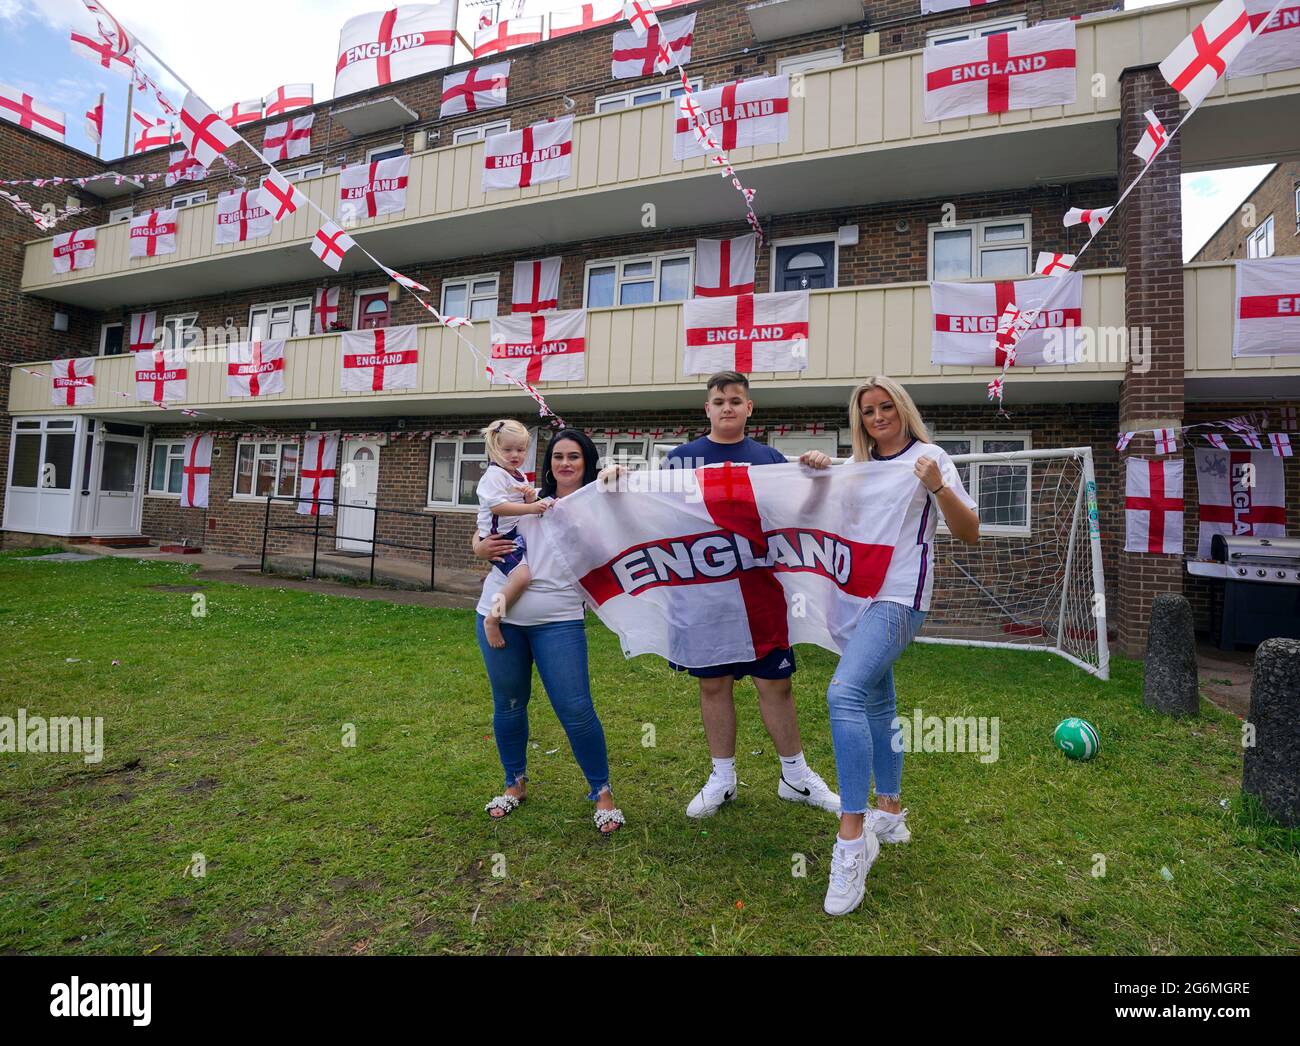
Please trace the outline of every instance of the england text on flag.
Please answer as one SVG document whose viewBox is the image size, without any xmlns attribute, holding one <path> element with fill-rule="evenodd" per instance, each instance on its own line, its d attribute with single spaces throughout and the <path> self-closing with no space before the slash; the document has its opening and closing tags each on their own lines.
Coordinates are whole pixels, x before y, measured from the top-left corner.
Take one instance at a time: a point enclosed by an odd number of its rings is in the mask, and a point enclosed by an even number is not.
<svg viewBox="0 0 1300 1046">
<path fill-rule="evenodd" d="M 491 381 L 497 384 L 510 383 L 511 378 L 529 382 L 582 380 L 585 375 L 586 341 L 586 311 L 578 310 L 494 317 L 491 321 Z"/>
<path fill-rule="evenodd" d="M 1233 357 L 1300 354 L 1300 257 L 1241 260 L 1236 263 L 1236 282 L 1237 298 Z"/>
<path fill-rule="evenodd" d="M 133 353 L 137 401 L 155 403 L 182 402 L 186 399 L 187 379 L 187 369 L 184 349 L 180 347 L 142 349 Z"/>
<path fill-rule="evenodd" d="M 685 301 L 683 311 L 685 330 L 685 374 L 711 374 L 725 369 L 742 372 L 803 371 L 808 365 L 809 297 L 805 291 L 745 294 L 727 298 L 692 298 Z"/>
<path fill-rule="evenodd" d="M 924 119 L 932 122 L 948 118 L 1073 103 L 1077 95 L 1075 29 L 1072 21 L 1044 23 L 1030 28 L 946 44 L 931 44 L 924 52 L 925 88 Z"/>
<path fill-rule="evenodd" d="M 931 282 L 931 299 L 934 322 L 931 362 L 936 365 L 1004 366 L 1011 343 L 1015 345 L 1015 364 L 1021 367 L 1077 363 L 1081 337 L 1083 281 L 1081 273 L 1071 273 L 1046 279 L 976 283 Z M 1031 327 L 1022 333 L 999 332 L 999 320 L 1011 304 L 1025 314 L 1037 312 Z M 1050 293 L 1050 307 L 1042 308 Z"/>
<path fill-rule="evenodd" d="M 495 135 L 484 142 L 483 190 L 519 188 L 567 178 L 571 175 L 574 121 L 573 117 L 565 117 L 529 126 L 518 131 Z"/>
<path fill-rule="evenodd" d="M 339 177 L 339 220 L 346 225 L 360 220 L 405 211 L 411 157 L 404 155 L 344 168 Z"/>
<path fill-rule="evenodd" d="M 405 5 L 385 11 L 358 15 L 345 23 L 340 33 L 334 95 L 338 97 L 450 66 L 454 61 L 457 0 L 437 0 L 433 3 Z"/>
<path fill-rule="evenodd" d="M 396 327 L 344 332 L 341 337 L 341 389 L 345 392 L 373 392 L 415 388 L 418 363 L 418 329 L 414 326 Z"/>
<path fill-rule="evenodd" d="M 1199 508 L 1198 558 L 1209 559 L 1213 535 L 1271 537 L 1286 537 L 1285 476 L 1282 459 L 1267 452 L 1197 448 L 1195 454 Z"/>
<path fill-rule="evenodd" d="M 1300 0 L 1286 0 L 1273 17 L 1267 18 L 1276 5 L 1276 0 L 1245 0 L 1245 7 L 1251 27 L 1257 34 L 1254 40 L 1249 42 L 1228 68 L 1227 77 L 1232 78 L 1263 74 L 1300 66 Z"/>
<path fill-rule="evenodd" d="M 75 407 L 93 405 L 95 397 L 94 380 L 94 356 L 74 359 L 58 360 L 51 362 L 51 404 L 57 406 Z"/>
<path fill-rule="evenodd" d="M 168 208 L 153 211 L 134 217 L 129 226 L 128 255 L 132 258 L 166 256 L 176 252 L 177 242 L 178 208 Z"/>
<path fill-rule="evenodd" d="M 242 243 L 269 235 L 274 224 L 271 213 L 261 203 L 261 189 L 248 190 L 238 190 L 222 194 L 218 197 L 215 221 L 215 243 L 220 244 Z"/>
<path fill-rule="evenodd" d="M 788 138 L 789 76 L 781 75 L 731 84 L 696 93 L 695 100 L 701 118 L 707 122 L 712 137 L 723 151 L 763 144 L 780 144 Z M 677 116 L 674 143 L 674 158 L 678 160 L 703 155 L 706 151 L 697 138 L 690 119 L 680 111 Z"/>
<path fill-rule="evenodd" d="M 249 342 L 228 345 L 227 361 L 227 395 L 233 398 L 256 398 L 285 392 L 285 339 L 265 340 L 255 339 Z"/>
<path fill-rule="evenodd" d="M 94 227 L 55 235 L 52 239 L 51 244 L 53 267 L 54 273 L 59 274 L 85 270 L 93 267 L 96 255 L 97 231 Z"/>
</svg>

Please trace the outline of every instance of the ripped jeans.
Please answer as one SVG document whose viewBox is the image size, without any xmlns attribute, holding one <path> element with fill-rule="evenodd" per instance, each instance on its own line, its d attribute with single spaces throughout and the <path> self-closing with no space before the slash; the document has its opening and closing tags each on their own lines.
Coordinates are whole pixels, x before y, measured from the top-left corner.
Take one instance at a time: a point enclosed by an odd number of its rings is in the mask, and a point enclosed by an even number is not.
<svg viewBox="0 0 1300 1046">
<path fill-rule="evenodd" d="M 921 628 L 926 615 L 903 604 L 883 601 L 870 604 L 859 620 L 834 673 L 827 695 L 842 812 L 848 814 L 865 814 L 873 772 L 877 797 L 897 798 L 900 792 L 903 758 L 900 731 L 893 726 L 897 713 L 892 666 Z"/>
<path fill-rule="evenodd" d="M 588 798 L 594 801 L 610 783 L 605 735 L 590 694 L 585 621 L 577 620 L 521 627 L 503 621 L 501 628 L 506 644 L 503 649 L 492 648 L 486 639 L 482 614 L 476 616 L 476 631 L 491 686 L 494 706 L 493 728 L 507 788 L 525 778 L 529 735 L 528 708 L 532 685 L 532 670 L 535 663 L 545 691 L 567 736 L 576 759 L 591 789 Z"/>
</svg>

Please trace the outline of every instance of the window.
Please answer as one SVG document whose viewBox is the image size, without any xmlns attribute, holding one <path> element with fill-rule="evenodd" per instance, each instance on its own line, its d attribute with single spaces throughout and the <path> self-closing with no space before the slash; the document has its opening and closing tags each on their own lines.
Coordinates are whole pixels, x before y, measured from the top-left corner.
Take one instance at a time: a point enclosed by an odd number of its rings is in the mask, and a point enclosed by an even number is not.
<svg viewBox="0 0 1300 1046">
<path fill-rule="evenodd" d="M 428 502 L 429 506 L 477 508 L 476 487 L 488 467 L 484 440 L 462 440 L 436 440 L 432 442 Z"/>
<path fill-rule="evenodd" d="M 497 273 L 448 281 L 444 281 L 442 289 L 442 313 L 447 316 L 465 317 L 471 319 L 489 319 L 498 315 L 499 277 Z"/>
<path fill-rule="evenodd" d="M 1247 242 L 1247 258 L 1265 259 L 1274 256 L 1274 219 L 1271 215 L 1251 233 Z"/>
<path fill-rule="evenodd" d="M 244 497 L 293 496 L 295 492 L 299 457 L 299 446 L 298 442 L 274 443 L 241 442 L 237 449 L 234 494 L 236 498 Z"/>
<path fill-rule="evenodd" d="M 1027 216 L 982 221 L 930 226 L 929 235 L 930 279 L 943 281 L 976 278 L 1002 278 L 1028 275 L 1030 271 L 1031 220 Z"/>
<path fill-rule="evenodd" d="M 794 75 L 819 69 L 837 66 L 843 64 L 843 51 L 839 47 L 827 50 L 785 58 L 777 62 L 777 73 Z"/>
<path fill-rule="evenodd" d="M 818 435 L 813 434 L 773 435 L 769 437 L 769 444 L 791 461 L 797 461 L 802 454 L 811 450 L 818 450 L 833 458 L 838 457 L 838 434 L 834 431 Z"/>
<path fill-rule="evenodd" d="M 639 106 L 656 104 L 680 97 L 685 93 L 679 82 L 675 87 L 669 84 L 655 86 L 648 86 L 629 91 L 598 97 L 595 102 L 595 113 L 601 113 Z M 692 91 L 699 92 L 703 87 L 703 80 L 694 78 L 690 83 Z"/>
<path fill-rule="evenodd" d="M 110 211 L 108 220 L 108 224 L 115 224 L 119 223 L 130 222 L 134 216 L 133 208 L 128 206 Z"/>
<path fill-rule="evenodd" d="M 177 196 L 172 199 L 171 207 L 176 208 L 181 208 L 193 206 L 206 202 L 208 197 L 206 189 L 192 193 Z"/>
<path fill-rule="evenodd" d="M 1003 462 L 957 463 L 956 467 L 966 489 L 977 504 L 981 527 L 992 533 L 1028 533 L 1030 526 L 1029 497 L 1031 478 L 1031 465 L 1029 461 Z M 1033 449 L 1029 434 L 954 434 L 934 437 L 933 442 L 953 456 L 969 454 L 1000 454 Z"/>
<path fill-rule="evenodd" d="M 124 326 L 120 323 L 102 324 L 99 346 L 99 355 L 104 356 L 121 354 L 125 352 L 124 335 Z"/>
<path fill-rule="evenodd" d="M 202 344 L 202 332 L 197 325 L 197 313 L 192 314 L 168 316 L 163 319 L 163 348 L 190 348 Z"/>
<path fill-rule="evenodd" d="M 9 486 L 16 488 L 70 490 L 72 486 L 72 463 L 75 447 L 75 420 L 42 419 L 15 421 Z"/>
<path fill-rule="evenodd" d="M 279 169 L 279 174 L 289 182 L 295 182 L 307 178 L 318 176 L 324 173 L 324 164 L 318 163 L 290 170 Z M 266 179 L 264 178 L 261 183 L 265 185 Z"/>
<path fill-rule="evenodd" d="M 153 443 L 149 478 L 148 493 L 152 495 L 180 495 L 182 489 L 185 442 L 157 442 Z"/>
<path fill-rule="evenodd" d="M 312 303 L 311 299 L 300 299 L 291 301 L 254 305 L 250 310 L 249 328 L 251 338 L 261 337 L 269 340 L 307 336 L 311 331 L 310 315 Z"/>
<path fill-rule="evenodd" d="M 926 42 L 927 46 L 972 40 L 1026 28 L 1027 21 L 1021 16 L 979 23 L 978 24 L 931 31 L 927 33 Z"/>
<path fill-rule="evenodd" d="M 386 159 L 404 155 L 404 146 L 402 142 L 389 145 L 368 149 L 366 163 L 372 163 Z"/>
<path fill-rule="evenodd" d="M 677 251 L 660 254 L 588 263 L 586 269 L 584 307 L 600 308 L 618 305 L 634 305 L 683 300 L 691 296 L 693 285 L 692 275 L 693 251 Z"/>
<path fill-rule="evenodd" d="M 469 142 L 480 141 L 492 136 L 509 132 L 511 128 L 509 119 L 490 123 L 457 129 L 452 134 L 452 144 L 457 145 Z"/>
</svg>

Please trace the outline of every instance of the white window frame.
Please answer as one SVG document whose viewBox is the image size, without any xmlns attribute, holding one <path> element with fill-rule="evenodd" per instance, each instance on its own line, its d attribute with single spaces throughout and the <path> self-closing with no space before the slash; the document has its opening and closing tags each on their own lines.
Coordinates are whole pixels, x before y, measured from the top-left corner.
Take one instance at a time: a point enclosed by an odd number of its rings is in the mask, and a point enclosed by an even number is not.
<svg viewBox="0 0 1300 1046">
<path fill-rule="evenodd" d="M 452 145 L 457 145 L 481 141 L 498 134 L 507 133 L 511 130 L 511 123 L 508 119 L 455 129 L 452 133 Z"/>
<path fill-rule="evenodd" d="M 156 439 L 151 443 L 146 467 L 147 473 L 145 496 L 175 500 L 179 500 L 181 496 L 181 491 L 172 492 L 165 489 L 157 489 L 153 487 L 153 464 L 158 448 L 165 447 L 168 464 L 165 474 L 170 477 L 170 462 L 174 459 L 184 461 L 185 440 Z M 183 474 L 180 480 L 183 486 L 184 480 Z"/>
<path fill-rule="evenodd" d="M 380 294 L 388 295 L 388 285 L 384 286 L 360 289 L 354 293 L 354 310 L 352 324 L 352 330 L 360 330 L 360 302 L 363 297 Z M 393 303 L 390 297 L 389 302 L 389 320 L 393 318 Z"/>
<path fill-rule="evenodd" d="M 130 206 L 115 209 L 110 211 L 107 224 L 117 224 L 131 221 L 134 216 L 134 209 Z"/>
<path fill-rule="evenodd" d="M 599 96 L 594 101 L 593 111 L 597 114 L 631 109 L 675 100 L 681 94 L 680 77 L 674 81 L 658 85 L 651 83 L 638 88 Z M 641 102 L 638 106 L 633 104 L 633 98 L 646 96 L 657 92 L 660 96 L 657 100 Z M 697 92 L 703 90 L 703 78 L 691 78 L 689 81 L 692 91 Z M 621 105 L 611 104 L 622 101 Z M 674 91 L 680 92 L 675 96 Z"/>
<path fill-rule="evenodd" d="M 262 440 L 241 438 L 236 445 L 234 459 L 231 501 L 236 501 L 264 503 L 267 496 L 256 494 L 259 461 L 264 460 L 271 456 L 260 453 L 261 446 L 270 444 L 275 447 L 275 478 L 273 487 L 276 497 L 296 497 L 298 493 L 302 459 L 302 442 L 298 440 Z M 283 447 L 294 446 L 298 452 L 298 464 L 294 474 L 292 491 L 287 494 L 280 494 L 281 468 L 283 460 Z M 251 473 L 251 488 L 249 493 L 240 493 L 238 489 L 240 477 L 240 464 L 244 447 L 253 447 L 253 469 Z"/>
<path fill-rule="evenodd" d="M 772 241 L 769 254 L 769 291 L 775 291 L 775 283 L 777 272 L 777 247 L 796 246 L 804 244 L 822 244 L 830 241 L 833 246 L 831 289 L 838 286 L 838 273 L 839 247 L 837 231 L 825 234 L 785 238 Z"/>
<path fill-rule="evenodd" d="M 1029 431 L 981 431 L 934 433 L 930 441 L 937 445 L 945 441 L 968 440 L 971 446 L 970 454 L 988 453 L 984 448 L 987 442 L 1022 440 L 1026 451 L 1033 449 L 1033 438 Z M 1023 466 L 1026 476 L 1026 517 L 1024 526 L 987 523 L 980 519 L 980 535 L 1029 536 L 1033 529 L 1033 467 L 1031 461 L 1024 461 Z M 978 515 L 980 463 L 972 463 L 969 472 L 970 481 L 967 485 L 967 492 L 976 503 Z M 950 533 L 940 516 L 939 529 L 944 534 Z"/>
<path fill-rule="evenodd" d="M 460 504 L 454 501 L 446 502 L 434 501 L 433 494 L 434 466 L 436 458 L 436 447 L 441 444 L 452 444 L 457 448 L 453 469 L 453 499 L 461 487 L 461 465 L 467 461 L 476 462 L 488 462 L 485 443 L 481 435 L 461 438 L 439 439 L 431 439 L 426 495 L 426 508 L 431 509 L 469 513 L 478 513 L 478 503 L 476 497 L 470 504 Z M 484 446 L 483 453 L 465 454 L 465 444 L 479 444 Z"/>
<path fill-rule="evenodd" d="M 776 69 L 777 75 L 787 74 L 792 76 L 842 65 L 844 61 L 844 51 L 841 46 L 820 51 L 787 57 L 779 60 Z"/>
<path fill-rule="evenodd" d="M 7 483 L 10 490 L 72 492 L 78 489 L 75 484 L 77 478 L 75 471 L 69 475 L 69 486 L 42 487 L 39 480 L 48 461 L 48 438 L 52 435 L 72 435 L 74 439 L 72 460 L 75 466 L 77 458 L 77 445 L 83 431 L 75 418 L 41 417 L 13 418 L 8 461 Z M 13 481 L 14 468 L 19 436 L 38 436 L 40 440 L 37 458 L 37 486 L 20 486 Z"/>
<path fill-rule="evenodd" d="M 1251 259 L 1264 259 L 1273 257 L 1276 248 L 1274 215 L 1270 214 L 1247 238 L 1247 257 Z M 1261 243 L 1266 240 L 1268 249 L 1267 253 L 1261 253 Z"/>
<path fill-rule="evenodd" d="M 980 280 L 990 279 L 982 274 L 981 250 L 1024 246 L 1026 259 L 1026 273 L 1020 275 L 1028 276 L 1033 274 L 1034 257 L 1032 249 L 1033 237 L 1032 216 L 1027 213 L 975 220 L 955 222 L 951 224 L 933 223 L 929 225 L 927 239 L 927 263 L 928 279 L 934 280 L 935 242 L 936 233 L 967 229 L 972 230 L 971 243 L 971 275 L 963 279 Z M 984 243 L 982 238 L 985 227 L 1023 222 L 1026 234 L 1022 240 L 1009 240 Z"/>
<path fill-rule="evenodd" d="M 117 328 L 123 330 L 123 348 L 121 354 L 127 354 L 128 349 L 125 337 L 125 327 L 123 323 L 119 322 L 115 323 L 107 323 L 101 324 L 101 329 L 98 347 L 98 356 L 103 357 L 105 353 L 107 338 L 107 333 L 110 328 Z"/>
<path fill-rule="evenodd" d="M 397 142 L 371 148 L 367 150 L 366 159 L 366 163 L 374 163 L 380 154 L 389 153 L 405 154 L 405 148 L 404 141 Z"/>
<path fill-rule="evenodd" d="M 490 300 L 492 304 L 492 310 L 489 315 L 476 318 L 492 318 L 498 315 L 500 296 L 500 272 L 494 272 L 443 280 L 441 292 L 442 311 L 444 315 L 452 315 L 447 302 L 447 291 L 461 286 L 465 289 L 467 306 L 465 313 L 466 318 L 476 319 L 472 314 L 474 301 L 489 301 L 488 295 L 474 295 L 473 290 L 474 283 L 492 279 L 494 287 Z"/>
<path fill-rule="evenodd" d="M 926 33 L 926 46 L 973 40 L 1003 32 L 1021 30 L 1027 28 L 1027 18 L 1021 15 L 986 21 L 968 25 L 932 30 Z"/>
<path fill-rule="evenodd" d="M 165 348 L 187 348 L 201 346 L 203 339 L 203 331 L 197 326 L 198 312 L 168 315 L 164 317 L 161 325 L 164 332 L 170 332 L 173 325 L 179 330 L 191 329 L 197 332 L 197 340 L 189 342 L 182 334 L 179 345 L 174 337 L 165 335 L 162 345 Z"/>
<path fill-rule="evenodd" d="M 171 208 L 182 208 L 194 206 L 207 202 L 208 198 L 208 190 L 198 190 L 192 193 L 184 194 L 173 197 L 171 204 Z"/>
<path fill-rule="evenodd" d="M 293 169 L 278 169 L 278 173 L 287 181 L 292 182 L 323 175 L 325 171 L 323 163 L 316 163 Z M 262 186 L 266 184 L 266 178 L 262 178 Z"/>
<path fill-rule="evenodd" d="M 265 303 L 256 303 L 249 307 L 248 329 L 251 337 L 254 326 L 254 313 L 264 309 L 267 313 L 268 329 L 264 333 L 264 337 L 269 340 L 273 339 L 268 326 L 272 321 L 271 313 L 277 309 L 288 309 L 291 331 L 286 337 L 290 338 L 311 336 L 311 311 L 313 302 L 310 297 L 305 297 Z M 292 332 L 294 311 L 304 306 L 307 311 L 306 329 L 303 334 L 296 334 Z"/>
<path fill-rule="evenodd" d="M 695 274 L 695 251 L 693 247 L 674 250 L 615 257 L 588 261 L 584 266 L 583 289 L 583 308 L 603 308 L 636 307 L 621 305 L 619 301 L 621 288 L 624 283 L 624 269 L 626 265 L 643 263 L 649 261 L 654 263 L 653 276 L 655 295 L 653 300 L 643 305 L 660 304 L 662 300 L 659 296 L 661 285 L 661 267 L 663 262 L 685 258 L 688 262 L 687 285 L 688 293 L 684 299 L 672 299 L 668 302 L 683 301 L 693 297 Z M 591 269 L 615 267 L 614 304 L 607 306 L 592 306 L 588 305 L 589 284 Z M 638 283 L 645 282 L 645 278 L 634 278 L 625 282 Z"/>
</svg>

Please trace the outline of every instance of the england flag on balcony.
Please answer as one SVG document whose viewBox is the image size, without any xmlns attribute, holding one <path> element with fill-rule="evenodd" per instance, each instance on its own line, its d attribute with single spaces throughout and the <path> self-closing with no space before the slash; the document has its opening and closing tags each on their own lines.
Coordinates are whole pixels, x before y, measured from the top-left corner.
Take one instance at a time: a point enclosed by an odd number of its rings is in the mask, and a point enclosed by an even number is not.
<svg viewBox="0 0 1300 1046">
<path fill-rule="evenodd" d="M 753 294 L 755 290 L 755 261 L 757 238 L 753 233 L 725 240 L 699 239 L 696 245 L 695 297 L 730 297 L 745 294 Z"/>
<path fill-rule="evenodd" d="M 186 97 L 180 116 L 180 138 L 190 153 L 205 167 L 209 167 L 240 139 L 238 134 L 191 91 Z"/>
<path fill-rule="evenodd" d="M 533 384 L 540 382 L 583 380 L 585 373 L 586 341 L 586 311 L 580 310 L 494 317 L 491 321 L 491 381 L 496 384 L 510 383 L 510 377 Z"/>
<path fill-rule="evenodd" d="M 133 313 L 128 317 L 127 344 L 127 351 L 133 354 L 139 352 L 153 349 L 157 343 L 157 310 L 150 310 L 145 312 Z"/>
<path fill-rule="evenodd" d="M 158 404 L 174 402 L 182 402 L 186 399 L 187 381 L 187 369 L 184 349 L 179 347 L 158 348 L 140 350 L 133 354 L 137 401 Z"/>
<path fill-rule="evenodd" d="M 571 175 L 574 120 L 572 116 L 547 121 L 512 132 L 492 136 L 484 142 L 483 190 L 521 188 L 567 178 Z"/>
<path fill-rule="evenodd" d="M 333 506 L 337 468 L 337 455 L 340 432 L 308 434 L 305 439 L 302 459 L 299 471 L 299 496 L 304 499 L 297 502 L 296 513 L 303 515 L 333 515 Z"/>
<path fill-rule="evenodd" d="M 338 321 L 339 311 L 340 287 L 328 288 L 322 287 L 316 289 L 313 299 L 312 314 L 312 333 L 316 335 L 330 333 Z"/>
<path fill-rule="evenodd" d="M 96 255 L 97 231 L 94 227 L 55 235 L 52 240 L 52 251 L 53 273 L 60 274 L 85 270 L 94 267 Z"/>
<path fill-rule="evenodd" d="M 274 224 L 271 212 L 261 204 L 261 189 L 239 190 L 221 194 L 218 199 L 216 211 L 215 244 L 243 243 L 269 235 Z"/>
<path fill-rule="evenodd" d="M 1228 78 L 1258 75 L 1300 66 L 1300 0 L 1284 0 L 1281 9 L 1269 19 L 1268 16 L 1276 4 L 1276 0 L 1246 0 L 1245 7 L 1251 28 L 1258 33 L 1254 40 L 1249 42 L 1227 70 Z"/>
<path fill-rule="evenodd" d="M 924 120 L 931 122 L 949 118 L 1047 106 L 1072 104 L 1076 99 L 1076 55 L 1074 22 L 1060 21 L 964 41 L 927 46 L 924 53 Z"/>
<path fill-rule="evenodd" d="M 334 95 L 338 97 L 447 67 L 454 63 L 457 8 L 457 0 L 437 0 L 433 3 L 402 5 L 389 10 L 358 15 L 345 23 L 340 33 Z"/>
<path fill-rule="evenodd" d="M 684 374 L 710 374 L 727 369 L 743 373 L 805 370 L 808 364 L 809 296 L 805 291 L 760 294 L 743 294 L 732 297 L 689 299 L 684 302 L 685 346 Z"/>
<path fill-rule="evenodd" d="M 1048 279 L 978 283 L 931 282 L 931 299 L 933 320 L 931 364 L 1000 367 L 1009 362 L 1022 367 L 1078 363 L 1081 343 L 1082 274 L 1071 273 Z M 1027 329 L 1013 330 L 998 322 L 1010 307 L 1034 319 Z M 1049 293 L 1053 296 L 1047 308 L 1042 308 Z"/>
<path fill-rule="evenodd" d="M 1171 86 L 1183 95 L 1192 107 L 1198 106 L 1215 87 L 1226 72 L 1228 64 L 1232 63 L 1251 39 L 1250 21 L 1242 0 L 1223 0 L 1159 65 L 1160 72 Z"/>
<path fill-rule="evenodd" d="M 1233 357 L 1240 357 L 1300 354 L 1300 256 L 1237 261 L 1236 266 L 1237 299 Z"/>
<path fill-rule="evenodd" d="M 1126 528 L 1125 552 L 1181 555 L 1183 550 L 1184 492 L 1184 463 L 1181 458 L 1153 460 L 1130 457 L 1126 459 L 1126 495 L 1125 506 Z"/>
<path fill-rule="evenodd" d="M 188 436 L 184 448 L 182 470 L 182 490 L 179 504 L 181 508 L 208 508 L 214 439 L 211 434 Z"/>
<path fill-rule="evenodd" d="M 285 392 L 285 339 L 265 341 L 256 339 L 249 342 L 228 345 L 227 362 L 227 396 L 234 398 L 256 398 Z"/>
<path fill-rule="evenodd" d="M 405 209 L 411 157 L 404 155 L 373 162 L 346 167 L 339 175 L 339 221 L 347 226 L 363 219 L 400 212 Z"/>
<path fill-rule="evenodd" d="M 169 208 L 151 211 L 135 217 L 130 221 L 128 243 L 128 255 L 132 258 L 167 256 L 176 252 L 177 244 L 178 208 Z"/>
<path fill-rule="evenodd" d="M 730 84 L 697 93 L 694 100 L 701 117 L 709 125 L 711 136 L 724 151 L 764 144 L 780 144 L 788 139 L 789 78 L 786 74 Z M 705 149 L 697 139 L 691 119 L 679 111 L 676 119 L 673 157 L 678 160 L 704 155 Z"/>
<path fill-rule="evenodd" d="M 312 131 L 315 114 L 310 112 L 301 116 L 267 126 L 264 133 L 263 152 L 268 161 L 275 163 L 307 155 L 312 151 Z"/>
<path fill-rule="evenodd" d="M 441 118 L 475 112 L 503 106 L 507 103 L 511 62 L 505 61 L 472 68 L 444 76 L 440 112 Z"/>
<path fill-rule="evenodd" d="M 418 360 L 418 332 L 415 326 L 396 327 L 344 332 L 341 337 L 341 387 L 344 392 L 374 392 L 416 388 Z"/>
<path fill-rule="evenodd" d="M 93 405 L 95 397 L 94 380 L 94 356 L 74 359 L 58 360 L 51 362 L 51 404 L 55 406 L 77 407 Z"/>
<path fill-rule="evenodd" d="M 534 313 L 557 310 L 562 260 L 560 256 L 515 262 L 512 289 L 512 313 Z"/>
<path fill-rule="evenodd" d="M 652 26 L 646 34 L 640 36 L 631 28 L 616 33 L 613 38 L 612 73 L 613 78 L 632 78 L 647 77 L 690 62 L 696 15 L 692 14 L 682 18 Z"/>
</svg>

